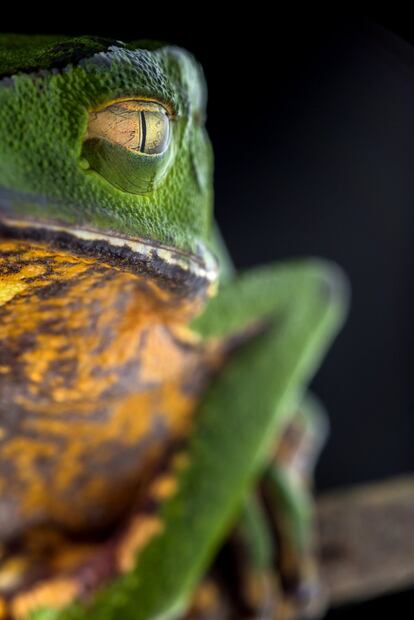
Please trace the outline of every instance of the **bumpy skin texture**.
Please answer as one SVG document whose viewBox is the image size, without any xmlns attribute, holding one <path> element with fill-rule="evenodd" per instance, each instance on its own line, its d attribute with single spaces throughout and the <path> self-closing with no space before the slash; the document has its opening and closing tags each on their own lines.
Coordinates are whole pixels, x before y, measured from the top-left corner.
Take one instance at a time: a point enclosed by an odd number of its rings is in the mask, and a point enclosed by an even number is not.
<svg viewBox="0 0 414 620">
<path fill-rule="evenodd" d="M 155 239 L 186 250 L 196 251 L 198 242 L 207 237 L 211 220 L 212 184 L 211 147 L 202 126 L 205 113 L 205 97 L 201 70 L 190 54 L 180 49 L 166 46 L 150 51 L 145 49 L 146 43 L 114 43 L 85 37 L 72 40 L 42 37 L 37 39 L 4 35 L 0 39 L 0 182 L 4 204 L 8 204 L 10 212 L 40 219 L 45 218 L 73 224 L 86 224 L 90 227 Z M 118 190 L 95 172 L 83 169 L 81 163 L 82 142 L 87 128 L 88 112 L 116 99 L 134 97 L 138 94 L 142 97 L 160 101 L 172 112 L 174 162 L 162 186 L 149 194 L 135 195 Z"/>
<path fill-rule="evenodd" d="M 3 296 L 12 282 L 9 303 L 0 303 L 0 409 L 2 413 L 2 446 L 0 455 L 0 538 L 3 542 L 15 538 L 37 524 L 54 523 L 67 530 L 88 532 L 101 530 L 125 512 L 138 486 L 142 495 L 146 494 L 145 481 L 154 477 L 148 470 L 160 461 L 171 443 L 184 438 L 192 411 L 206 382 L 206 375 L 213 362 L 214 350 L 209 353 L 183 329 L 186 316 L 189 321 L 197 306 L 143 276 L 117 271 L 96 261 L 50 251 L 42 245 L 11 241 L 0 245 L 0 268 Z M 139 416 L 131 416 L 131 411 L 139 411 Z M 188 379 L 198 376 L 197 382 Z"/>
<path fill-rule="evenodd" d="M 38 479 L 74 473 L 55 450 L 50 461 L 37 462 L 39 476 L 25 484 L 33 472 L 17 449 L 7 461 L 10 446 L 29 425 L 40 448 L 56 426 L 60 443 L 81 454 L 80 483 L 70 480 L 70 492 L 89 476 L 95 483 L 88 452 L 88 425 L 94 421 L 101 425 L 94 439 L 107 438 L 108 428 L 114 430 L 111 457 L 131 468 L 124 447 L 133 436 L 144 441 L 155 417 L 162 418 L 172 449 L 154 468 L 141 454 L 123 495 L 129 495 L 144 468 L 151 472 L 144 485 L 137 485 L 134 511 L 97 550 L 81 550 L 82 567 L 65 544 L 46 580 L 37 581 L 33 591 L 6 591 L 15 617 L 25 619 L 33 608 L 39 618 L 146 620 L 183 617 L 193 592 L 242 507 L 244 499 L 266 467 L 326 349 L 343 320 L 346 303 L 342 275 L 333 265 L 313 260 L 266 266 L 236 277 L 218 233 L 211 224 L 212 174 L 211 149 L 203 127 L 205 101 L 203 76 L 193 57 L 181 49 L 142 42 L 126 44 L 87 37 L 67 40 L 57 37 L 5 37 L 0 38 L 0 246 L 0 290 L 6 358 L 1 368 L 4 389 L 1 415 L 10 423 L 1 439 L 5 448 L 3 485 L 7 486 L 7 468 L 23 463 L 18 507 L 29 497 L 40 512 L 47 493 L 32 493 Z M 90 113 L 117 100 L 130 98 L 157 101 L 169 111 L 172 128 L 169 169 L 163 181 L 152 191 L 136 195 L 116 188 L 85 163 L 82 147 Z M 287 539 L 287 582 L 300 585 L 302 561 L 309 556 L 308 498 L 295 472 L 285 477 L 273 495 L 283 499 Z M 64 510 L 51 515 L 58 530 L 73 528 L 66 487 L 49 485 L 49 494 L 64 497 Z M 81 529 L 93 538 L 95 503 L 94 495 L 78 493 L 84 517 Z M 62 398 L 62 386 L 86 415 L 86 423 L 73 433 L 70 399 Z M 214 247 L 224 273 L 215 297 L 217 275 L 209 259 L 208 246 Z M 260 576 L 274 575 L 278 565 L 272 556 L 260 562 Z M 256 521 L 246 547 L 255 547 L 260 518 L 251 510 L 248 521 Z M 118 491 L 105 481 L 103 503 L 115 498 Z M 17 546 L 39 554 L 39 537 L 34 545 L 22 539 Z M 30 523 L 31 511 L 20 512 L 20 532 Z M 152 381 L 137 381 L 142 370 Z M 96 401 L 86 396 L 98 390 Z M 116 385 L 116 398 L 107 388 Z M 61 366 L 66 354 L 71 364 Z"/>
</svg>

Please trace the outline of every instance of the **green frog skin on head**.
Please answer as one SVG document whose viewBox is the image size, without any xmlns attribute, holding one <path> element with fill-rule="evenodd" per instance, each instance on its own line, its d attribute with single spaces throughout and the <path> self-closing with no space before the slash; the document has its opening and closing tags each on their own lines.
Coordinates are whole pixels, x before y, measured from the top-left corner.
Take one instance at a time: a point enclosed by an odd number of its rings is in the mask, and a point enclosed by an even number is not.
<svg viewBox="0 0 414 620">
<path fill-rule="evenodd" d="M 311 469 L 325 430 L 323 410 L 306 388 L 346 315 L 347 284 L 338 267 L 319 259 L 298 259 L 235 273 L 213 218 L 212 149 L 204 127 L 206 99 L 202 70 L 192 56 L 180 48 L 143 41 L 126 43 L 98 38 L 4 35 L 0 39 L 0 475 L 0 619 L 149 619 L 278 618 L 311 617 L 324 607 L 313 555 Z"/>
</svg>

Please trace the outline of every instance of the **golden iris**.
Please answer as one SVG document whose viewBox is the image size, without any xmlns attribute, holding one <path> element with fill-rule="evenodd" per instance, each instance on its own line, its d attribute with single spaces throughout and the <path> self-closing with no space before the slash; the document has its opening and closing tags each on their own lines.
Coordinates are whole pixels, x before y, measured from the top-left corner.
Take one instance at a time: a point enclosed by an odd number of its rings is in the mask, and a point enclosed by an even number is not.
<svg viewBox="0 0 414 620">
<path fill-rule="evenodd" d="M 82 156 L 88 161 L 90 167 L 119 189 L 133 193 L 144 193 L 152 190 L 164 178 L 171 158 L 166 156 L 171 139 L 171 121 L 167 111 L 162 105 L 156 102 L 141 100 L 129 100 L 113 103 L 98 111 L 90 112 L 87 130 L 84 140 Z"/>
</svg>

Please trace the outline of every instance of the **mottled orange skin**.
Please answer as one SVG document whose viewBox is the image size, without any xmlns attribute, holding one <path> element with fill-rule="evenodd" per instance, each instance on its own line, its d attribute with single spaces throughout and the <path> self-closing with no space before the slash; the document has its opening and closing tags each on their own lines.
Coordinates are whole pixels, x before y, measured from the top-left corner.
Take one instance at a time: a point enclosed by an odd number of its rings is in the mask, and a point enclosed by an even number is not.
<svg viewBox="0 0 414 620">
<path fill-rule="evenodd" d="M 24 617 L 32 603 L 51 603 L 55 575 L 67 580 L 67 587 L 55 590 L 70 599 L 86 587 L 76 573 L 95 554 L 98 558 L 115 523 L 126 523 L 111 554 L 111 572 L 131 569 L 136 551 L 163 527 L 154 514 L 153 505 L 174 492 L 174 474 L 169 471 L 172 455 L 178 452 L 191 427 L 191 421 L 200 395 L 223 356 L 221 344 L 202 344 L 186 326 L 200 309 L 203 301 L 198 295 L 192 299 L 145 274 L 137 275 L 94 259 L 77 256 L 42 244 L 18 240 L 0 241 L 0 489 L 0 592 L 6 596 L 15 617 Z"/>
</svg>

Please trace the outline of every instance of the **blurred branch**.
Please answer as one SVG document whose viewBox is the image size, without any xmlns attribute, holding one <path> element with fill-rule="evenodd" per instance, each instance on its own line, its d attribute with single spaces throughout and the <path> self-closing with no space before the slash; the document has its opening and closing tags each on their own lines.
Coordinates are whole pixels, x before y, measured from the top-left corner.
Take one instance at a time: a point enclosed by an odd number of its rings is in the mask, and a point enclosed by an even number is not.
<svg viewBox="0 0 414 620">
<path fill-rule="evenodd" d="M 348 490 L 331 492 L 319 498 L 317 506 L 317 513 L 319 544 L 319 558 L 323 582 L 327 590 L 328 600 L 334 605 L 360 600 L 365 600 L 386 592 L 403 589 L 414 585 L 414 477 L 407 476 L 383 482 L 355 487 Z"/>
</svg>

